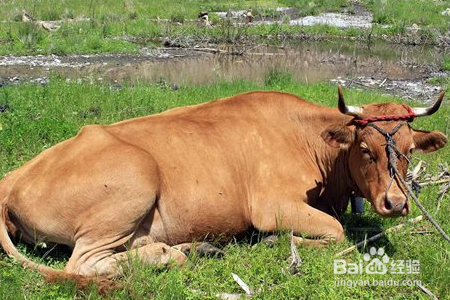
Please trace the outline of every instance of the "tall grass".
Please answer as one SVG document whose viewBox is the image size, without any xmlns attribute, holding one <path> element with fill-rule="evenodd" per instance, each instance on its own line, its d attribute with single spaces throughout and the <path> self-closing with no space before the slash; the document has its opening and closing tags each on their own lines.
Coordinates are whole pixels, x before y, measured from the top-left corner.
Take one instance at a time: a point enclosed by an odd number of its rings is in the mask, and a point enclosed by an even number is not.
<svg viewBox="0 0 450 300">
<path fill-rule="evenodd" d="M 430 26 L 435 27 L 444 32 L 448 30 L 449 17 L 440 15 L 449 5 L 444 1 L 434 1 L 432 2 L 424 0 L 362 0 L 374 14 L 374 22 L 379 24 L 400 26 L 404 23 L 406 27 L 415 24 L 421 27 L 425 27 Z"/>
<path fill-rule="evenodd" d="M 13 1 L 1 1 L 0 6 L 2 9 L 1 20 L 12 20 L 15 14 L 20 14 L 22 9 L 28 10 L 36 19 L 43 20 L 53 20 L 62 19 L 66 12 L 70 10 L 70 15 L 77 17 L 92 17 L 96 19 L 101 18 L 103 15 L 112 13 L 125 17 L 132 13 L 137 14 L 138 18 L 165 18 L 178 17 L 189 19 L 196 19 L 199 11 L 226 11 L 229 9 L 246 9 L 250 7 L 275 7 L 282 6 L 285 2 L 275 0 L 253 1 L 236 0 L 224 1 L 200 0 L 189 0 L 185 1 L 179 0 L 164 0 L 156 1 L 134 0 L 117 1 L 113 0 L 91 0 L 69 1 L 41 0 L 29 1 L 31 0 L 15 0 Z"/>
<path fill-rule="evenodd" d="M 279 0 L 251 1 L 236 0 L 230 1 L 191 0 L 187 1 L 175 0 L 147 1 L 139 0 L 111 1 L 85 0 L 79 1 L 31 0 L 0 1 L 0 21 L 5 21 L 8 25 L 0 26 L 0 55 L 13 54 L 46 54 L 93 53 L 107 52 L 120 53 L 126 52 L 131 53 L 138 51 L 138 46 L 121 38 L 125 36 L 133 36 L 142 43 L 152 46 L 162 37 L 176 38 L 183 36 L 192 43 L 211 41 L 240 43 L 254 37 L 262 37 L 267 41 L 266 37 L 306 35 L 319 36 L 347 36 L 364 38 L 364 31 L 357 29 L 342 30 L 328 26 L 316 26 L 309 28 L 298 26 L 277 25 L 269 26 L 238 26 L 233 22 L 224 21 L 210 14 L 215 28 L 200 28 L 194 23 L 200 11 L 226 11 L 230 9 L 253 9 L 255 16 L 278 19 L 282 17 L 274 9 L 281 6 L 296 6 L 300 15 L 312 15 L 324 12 L 334 12 L 351 11 L 351 0 L 327 0 L 305 1 Z M 420 26 L 421 42 L 426 43 L 435 43 L 437 33 L 446 33 L 449 16 L 440 15 L 445 8 L 438 0 L 436 5 L 428 5 L 426 0 L 401 1 L 387 0 L 363 0 L 363 4 L 374 13 L 374 22 L 381 26 L 372 33 L 377 36 L 403 36 L 408 34 L 408 28 L 414 24 Z M 36 20 L 62 20 L 62 26 L 58 31 L 48 32 L 30 24 L 21 24 L 22 10 L 28 11 Z M 166 18 L 169 22 L 156 22 Z M 380 25 L 390 25 L 387 29 Z M 285 15 L 284 20 L 289 20 Z"/>
<path fill-rule="evenodd" d="M 344 0 L 324 0 L 308 1 L 286 0 L 279 0 L 285 6 L 293 7 L 297 7 L 301 16 L 316 15 L 321 12 L 341 12 L 343 7 L 350 6 L 352 1 Z"/>
<path fill-rule="evenodd" d="M 31 49 L 33 50 L 36 46 L 38 43 L 42 41 L 43 37 L 42 29 L 37 26 L 37 25 L 30 23 L 23 23 L 19 28 L 18 32 L 18 36 L 19 40 L 25 48 Z"/>
</svg>

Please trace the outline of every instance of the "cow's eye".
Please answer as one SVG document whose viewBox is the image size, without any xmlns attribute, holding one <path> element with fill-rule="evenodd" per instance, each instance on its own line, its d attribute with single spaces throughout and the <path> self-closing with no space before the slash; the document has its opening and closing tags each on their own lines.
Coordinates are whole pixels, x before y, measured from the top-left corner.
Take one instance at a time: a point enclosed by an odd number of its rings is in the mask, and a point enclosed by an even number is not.
<svg viewBox="0 0 450 300">
<path fill-rule="evenodd" d="M 361 153 L 364 155 L 370 155 L 371 153 L 369 149 L 367 148 L 361 148 Z"/>
<path fill-rule="evenodd" d="M 411 158 L 414 150 L 414 147 L 410 148 L 407 154 L 407 157 L 410 158 Z"/>
<path fill-rule="evenodd" d="M 365 148 L 361 148 L 361 153 L 363 157 L 370 160 L 370 162 L 376 161 L 375 160 L 375 159 L 373 155 L 369 149 L 364 147 Z"/>
</svg>

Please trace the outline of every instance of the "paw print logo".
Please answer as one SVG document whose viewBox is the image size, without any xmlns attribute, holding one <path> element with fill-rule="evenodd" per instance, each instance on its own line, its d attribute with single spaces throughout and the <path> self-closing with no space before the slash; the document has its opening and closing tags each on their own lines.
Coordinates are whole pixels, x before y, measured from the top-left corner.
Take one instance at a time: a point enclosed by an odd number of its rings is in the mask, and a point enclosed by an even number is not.
<svg viewBox="0 0 450 300">
<path fill-rule="evenodd" d="M 388 264 L 390 259 L 388 255 L 387 255 L 382 247 L 377 250 L 375 247 L 371 247 L 369 251 L 369 253 L 365 253 L 363 258 L 365 262 L 370 262 L 366 265 L 365 270 L 367 274 L 386 274 L 388 270 L 386 264 Z"/>
</svg>

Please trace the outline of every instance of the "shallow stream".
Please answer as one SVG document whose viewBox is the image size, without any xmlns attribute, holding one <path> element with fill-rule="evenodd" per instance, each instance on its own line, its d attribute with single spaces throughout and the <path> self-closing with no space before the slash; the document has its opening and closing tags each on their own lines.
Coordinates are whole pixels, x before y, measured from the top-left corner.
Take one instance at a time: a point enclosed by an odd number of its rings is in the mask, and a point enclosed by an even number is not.
<svg viewBox="0 0 450 300">
<path fill-rule="evenodd" d="M 272 71 L 290 72 L 295 79 L 305 83 L 313 83 L 327 81 L 338 82 L 345 85 L 353 84 L 365 87 L 387 88 L 393 90 L 398 86 L 400 90 L 413 91 L 411 97 L 426 99 L 436 97 L 428 94 L 438 92 L 439 88 L 427 84 L 429 77 L 444 76 L 437 67 L 442 59 L 442 52 L 432 47 L 397 46 L 381 43 L 369 46 L 355 41 L 337 40 L 316 42 L 306 41 L 286 43 L 282 46 L 259 45 L 249 47 L 225 46 L 213 48 L 198 48 L 184 49 L 178 48 L 142 49 L 138 55 L 93 55 L 55 56 L 27 56 L 23 57 L 7 56 L 0 57 L 0 81 L 2 85 L 29 82 L 45 83 L 52 74 L 71 80 L 80 80 L 101 81 L 113 84 L 119 84 L 125 82 L 163 82 L 176 86 L 211 83 L 239 78 L 263 82 Z"/>
</svg>

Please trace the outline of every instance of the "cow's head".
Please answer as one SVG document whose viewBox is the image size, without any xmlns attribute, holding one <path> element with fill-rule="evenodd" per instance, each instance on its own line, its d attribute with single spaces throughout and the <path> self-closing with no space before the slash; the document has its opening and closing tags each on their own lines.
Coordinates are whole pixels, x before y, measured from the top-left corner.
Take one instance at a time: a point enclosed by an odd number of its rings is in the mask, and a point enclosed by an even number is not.
<svg viewBox="0 0 450 300">
<path fill-rule="evenodd" d="M 344 101 L 341 87 L 339 87 L 339 109 L 341 113 L 355 117 L 350 122 L 344 125 L 340 124 L 331 125 L 322 132 L 322 136 L 329 145 L 348 149 L 348 163 L 350 175 L 359 190 L 371 203 L 374 210 L 382 216 L 393 216 L 408 215 L 410 208 L 410 203 L 407 196 L 407 191 L 396 176 L 392 177 L 392 171 L 389 167 L 389 163 L 387 147 L 387 139 L 385 133 L 396 131 L 392 138 L 398 151 L 397 156 L 397 169 L 406 179 L 408 160 L 414 151 L 431 152 L 442 148 L 447 142 L 446 136 L 438 131 L 426 131 L 416 130 L 410 127 L 408 122 L 415 117 L 427 116 L 432 114 L 438 110 L 445 94 L 442 92 L 438 100 L 433 106 L 426 108 L 410 108 L 404 105 L 391 103 L 365 105 L 361 107 L 347 106 Z"/>
</svg>

